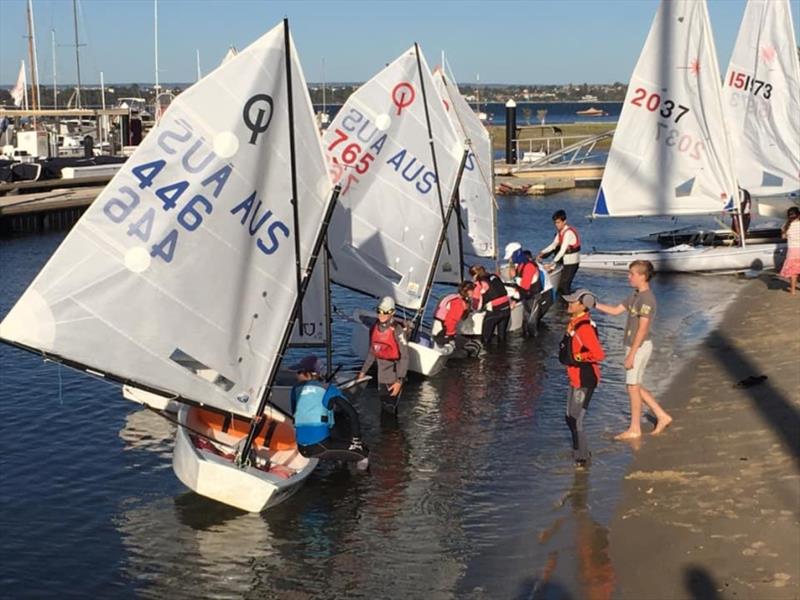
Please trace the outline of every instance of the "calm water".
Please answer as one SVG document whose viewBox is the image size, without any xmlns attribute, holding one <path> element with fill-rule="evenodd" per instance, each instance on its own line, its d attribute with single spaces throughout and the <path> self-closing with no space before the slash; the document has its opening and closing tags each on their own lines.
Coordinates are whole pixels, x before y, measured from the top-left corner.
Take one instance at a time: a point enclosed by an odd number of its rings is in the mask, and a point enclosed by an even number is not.
<svg viewBox="0 0 800 600">
<path fill-rule="evenodd" d="M 582 122 L 618 122 L 623 102 L 529 102 L 517 100 L 516 117 L 519 126 L 540 124 L 538 110 L 546 110 L 545 119 L 545 124 L 558 124 Z M 504 125 L 506 121 L 506 114 L 505 103 L 497 102 L 481 103 L 480 111 L 487 114 L 487 125 Z M 591 107 L 598 108 L 606 113 L 600 116 L 592 116 L 578 115 L 577 112 Z M 325 110 L 333 120 L 341 105 L 326 105 Z M 314 105 L 315 111 L 322 111 L 322 105 Z"/>
<path fill-rule="evenodd" d="M 359 400 L 366 440 L 373 450 L 371 472 L 359 474 L 333 468 L 318 468 L 295 498 L 261 515 L 244 514 L 190 493 L 174 477 L 170 463 L 173 429 L 169 423 L 121 398 L 118 388 L 0 345 L 0 539 L 0 587 L 5 597 L 92 596 L 112 597 L 471 598 L 588 597 L 603 598 L 613 586 L 614 566 L 608 561 L 607 526 L 619 496 L 619 485 L 633 450 L 610 439 L 627 425 L 627 401 L 620 376 L 622 320 L 596 317 L 609 358 L 586 421 L 594 460 L 588 472 L 572 468 L 563 411 L 566 377 L 555 356 L 566 315 L 554 309 L 540 338 L 530 342 L 514 338 L 482 359 L 454 364 L 433 380 L 409 383 L 398 420 L 381 415 L 377 398 L 368 392 Z M 735 279 L 661 275 L 653 281 L 660 305 L 654 335 L 657 350 L 650 382 L 660 392 L 742 284 Z M 551 212 L 563 206 L 582 233 L 585 247 L 636 247 L 633 237 L 672 225 L 664 219 L 586 222 L 594 192 L 577 191 L 544 199 L 500 198 L 500 243 L 516 239 L 538 249 L 552 239 Z M 4 316 L 64 236 L 60 234 L 0 241 L 0 314 Z M 578 273 L 576 284 L 594 289 L 604 301 L 618 300 L 628 293 L 625 276 Z M 344 325 L 336 324 L 337 361 L 353 366 Z M 334 301 L 342 311 L 363 301 L 338 290 Z"/>
</svg>

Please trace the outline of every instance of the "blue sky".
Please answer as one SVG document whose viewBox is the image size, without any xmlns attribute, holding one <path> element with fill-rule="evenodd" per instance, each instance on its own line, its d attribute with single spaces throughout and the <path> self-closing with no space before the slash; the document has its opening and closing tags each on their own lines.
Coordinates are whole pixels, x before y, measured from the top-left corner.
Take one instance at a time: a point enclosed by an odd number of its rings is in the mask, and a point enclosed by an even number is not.
<svg viewBox="0 0 800 600">
<path fill-rule="evenodd" d="M 161 82 L 189 82 L 195 79 L 197 49 L 203 73 L 217 65 L 231 44 L 242 49 L 287 15 L 308 81 L 365 81 L 415 41 L 420 43 L 431 65 L 437 63 L 444 50 L 455 76 L 463 83 L 474 82 L 479 73 L 481 83 L 568 83 L 628 81 L 656 8 L 657 0 L 539 0 L 535 1 L 405 0 L 320 1 L 214 0 L 159 0 L 159 61 Z M 82 0 L 78 1 L 81 42 L 81 70 L 83 83 L 98 83 L 101 70 L 107 83 L 154 81 L 153 0 Z M 52 83 L 51 30 L 55 29 L 58 83 L 73 83 L 76 77 L 73 37 L 72 1 L 68 0 L 33 0 L 41 81 Z M 0 0 L 0 86 L 15 83 L 20 60 L 27 59 L 25 0 Z M 727 65 L 746 0 L 708 0 L 721 69 Z M 800 21 L 800 0 L 791 0 L 796 24 Z"/>
</svg>

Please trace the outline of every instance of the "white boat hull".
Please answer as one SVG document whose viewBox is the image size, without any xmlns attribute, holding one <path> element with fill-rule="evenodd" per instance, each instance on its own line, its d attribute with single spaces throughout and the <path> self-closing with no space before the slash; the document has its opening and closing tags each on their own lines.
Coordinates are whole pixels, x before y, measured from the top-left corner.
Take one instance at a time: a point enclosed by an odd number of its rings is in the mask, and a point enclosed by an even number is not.
<svg viewBox="0 0 800 600">
<path fill-rule="evenodd" d="M 736 247 L 709 247 L 684 245 L 666 249 L 608 252 L 595 252 L 583 254 L 580 263 L 581 269 L 596 270 L 627 271 L 629 264 L 635 260 L 650 260 L 656 272 L 719 273 L 732 273 L 750 271 L 772 270 L 781 264 L 786 251 L 786 243 L 777 244 L 773 243 L 748 246 L 744 248 Z"/>
<path fill-rule="evenodd" d="M 481 336 L 484 317 L 487 313 L 483 311 L 472 312 L 466 319 L 460 322 L 458 330 L 462 335 L 469 336 Z M 511 313 L 507 330 L 510 333 L 522 330 L 524 315 L 524 308 L 521 303 L 515 302 L 511 309 Z"/>
<path fill-rule="evenodd" d="M 449 356 L 449 352 L 426 346 L 416 342 L 408 342 L 409 371 L 428 377 L 436 375 L 444 366 Z M 351 342 L 351 348 L 354 354 L 362 360 L 366 358 L 370 344 L 369 339 L 370 323 L 377 318 L 376 312 L 357 309 L 353 314 Z"/>
<path fill-rule="evenodd" d="M 247 512 L 257 513 L 280 503 L 295 493 L 317 465 L 317 459 L 304 458 L 295 448 L 291 450 L 269 451 L 263 448 L 257 451 L 269 459 L 273 466 L 279 466 L 283 472 L 292 472 L 290 477 L 279 476 L 252 466 L 240 469 L 229 459 L 209 451 L 196 447 L 187 428 L 182 426 L 177 429 L 173 461 L 174 472 L 181 482 L 196 493 Z M 235 443 L 236 439 L 226 434 L 203 427 L 201 422 L 193 417 L 194 407 L 182 406 L 178 413 L 179 423 L 198 429 L 220 441 Z"/>
</svg>

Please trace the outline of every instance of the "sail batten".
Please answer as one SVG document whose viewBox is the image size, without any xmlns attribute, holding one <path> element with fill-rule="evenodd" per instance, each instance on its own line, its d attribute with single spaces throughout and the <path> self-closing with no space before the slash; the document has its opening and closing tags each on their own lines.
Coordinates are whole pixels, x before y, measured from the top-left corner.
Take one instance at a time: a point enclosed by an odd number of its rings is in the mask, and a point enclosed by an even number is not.
<svg viewBox="0 0 800 600">
<path fill-rule="evenodd" d="M 0 325 L 0 337 L 116 377 L 229 412 L 252 417 L 279 357 L 298 296 L 295 266 L 295 246 L 299 247 L 301 268 L 306 274 L 331 204 L 331 187 L 302 70 L 283 26 L 278 26 L 179 95 L 123 168 L 90 207 Z M 290 182 L 286 48 L 291 48 L 291 81 L 298 172 L 304 175 L 294 191 Z M 293 221 L 291 198 L 302 208 L 298 224 Z"/>
<path fill-rule="evenodd" d="M 705 1 L 673 0 L 661 2 L 631 78 L 593 212 L 595 216 L 630 216 L 707 214 L 730 210 L 732 199 L 737 197 L 733 156 L 722 103 L 717 59 Z M 688 188 L 683 184 L 693 181 Z"/>
</svg>

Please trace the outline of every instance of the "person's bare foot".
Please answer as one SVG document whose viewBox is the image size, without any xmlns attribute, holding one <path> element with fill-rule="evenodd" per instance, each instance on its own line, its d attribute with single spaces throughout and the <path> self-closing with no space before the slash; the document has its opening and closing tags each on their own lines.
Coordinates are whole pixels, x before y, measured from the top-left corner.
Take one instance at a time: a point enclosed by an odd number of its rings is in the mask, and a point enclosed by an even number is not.
<svg viewBox="0 0 800 600">
<path fill-rule="evenodd" d="M 627 430 L 615 436 L 614 439 L 620 441 L 636 439 L 641 437 L 641 432 L 631 431 L 632 430 Z"/>
<path fill-rule="evenodd" d="M 670 426 L 674 419 L 668 415 L 660 419 L 659 419 L 655 428 L 650 435 L 657 435 L 661 433 Z"/>
</svg>

